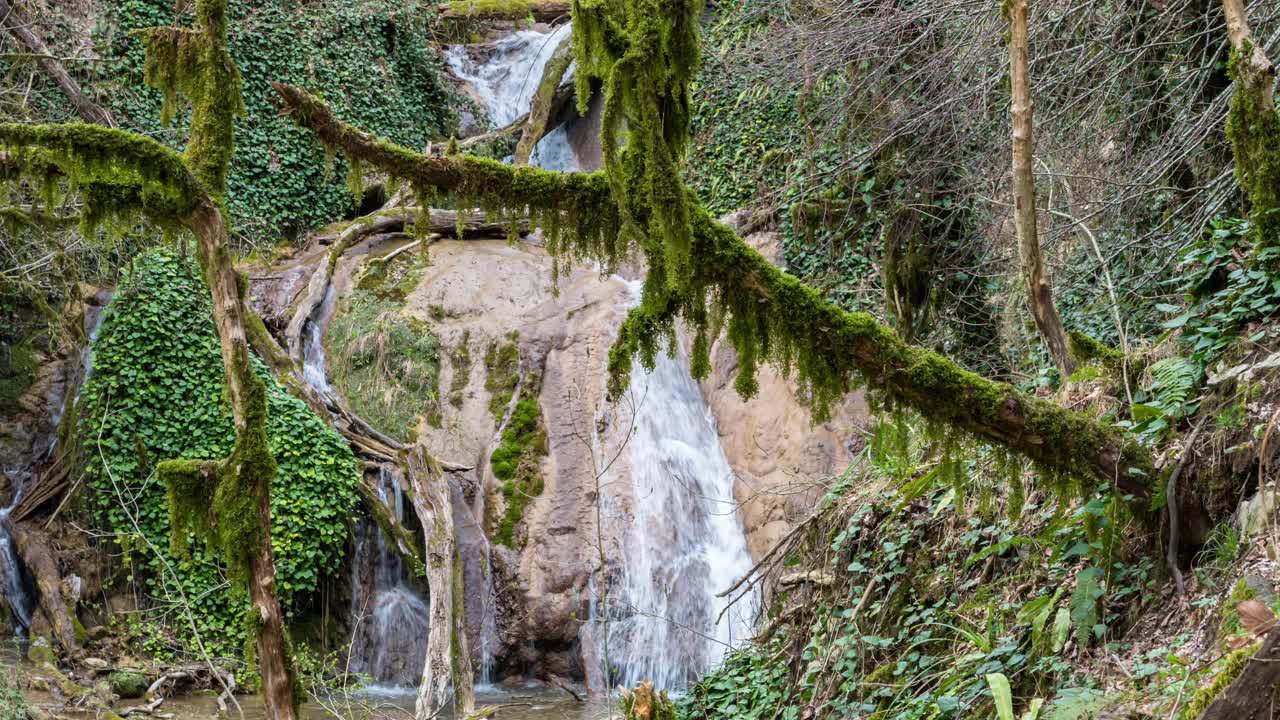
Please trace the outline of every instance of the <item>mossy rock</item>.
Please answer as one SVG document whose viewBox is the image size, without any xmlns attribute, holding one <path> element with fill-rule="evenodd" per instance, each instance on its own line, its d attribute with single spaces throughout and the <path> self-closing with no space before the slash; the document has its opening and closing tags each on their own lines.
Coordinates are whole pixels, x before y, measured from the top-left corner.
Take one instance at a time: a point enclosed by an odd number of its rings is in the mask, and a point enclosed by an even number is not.
<svg viewBox="0 0 1280 720">
<path fill-rule="evenodd" d="M 149 685 L 149 680 L 144 674 L 134 671 L 123 670 L 110 673 L 107 679 L 112 693 L 122 698 L 131 699 L 144 697 Z"/>
<path fill-rule="evenodd" d="M 56 666 L 57 660 L 56 654 L 48 638 L 43 636 L 38 636 L 31 641 L 28 648 L 27 657 L 28 661 L 37 666 L 45 665 Z"/>
</svg>

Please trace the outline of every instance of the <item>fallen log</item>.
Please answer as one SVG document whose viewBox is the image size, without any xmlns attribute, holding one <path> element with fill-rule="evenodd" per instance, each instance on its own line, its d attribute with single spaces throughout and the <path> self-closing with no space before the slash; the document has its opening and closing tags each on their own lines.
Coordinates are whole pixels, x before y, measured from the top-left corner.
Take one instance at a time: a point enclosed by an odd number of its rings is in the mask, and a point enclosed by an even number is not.
<svg viewBox="0 0 1280 720">
<path fill-rule="evenodd" d="M 454 0 L 447 4 L 440 16 L 446 20 L 458 20 L 462 19 L 477 20 L 522 19 L 530 17 L 539 22 L 548 22 L 571 16 L 571 3 L 567 0 Z"/>
</svg>

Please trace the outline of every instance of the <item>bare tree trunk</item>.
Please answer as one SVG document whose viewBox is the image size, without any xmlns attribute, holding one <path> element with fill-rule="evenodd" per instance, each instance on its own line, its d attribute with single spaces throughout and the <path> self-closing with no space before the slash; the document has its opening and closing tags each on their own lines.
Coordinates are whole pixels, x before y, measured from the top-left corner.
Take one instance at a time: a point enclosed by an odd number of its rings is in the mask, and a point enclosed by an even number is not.
<svg viewBox="0 0 1280 720">
<path fill-rule="evenodd" d="M 554 106 L 558 88 L 574 58 L 572 39 L 566 36 L 546 64 L 543 77 L 533 98 L 527 120 L 514 154 L 514 165 L 527 165 L 536 144 L 546 133 L 546 129 Z"/>
<path fill-rule="evenodd" d="M 1009 48 L 1012 108 L 1012 190 L 1014 198 L 1014 217 L 1023 277 L 1027 287 L 1030 304 L 1038 328 L 1064 380 L 1074 372 L 1075 364 L 1070 355 L 1068 340 L 1053 299 L 1051 286 L 1044 265 L 1038 238 L 1035 182 L 1033 172 L 1033 105 L 1031 97 L 1028 67 L 1028 0 L 1008 0 L 1006 7 L 1010 28 Z"/>
<path fill-rule="evenodd" d="M 43 71 L 54 81 L 71 103 L 78 114 L 85 122 L 107 126 L 113 126 L 110 116 L 84 94 L 79 85 L 67 72 L 63 66 L 39 37 L 30 30 L 30 23 L 9 0 L 0 0 L 0 25 L 33 54 Z"/>
<path fill-rule="evenodd" d="M 403 454 L 403 461 L 415 511 L 423 527 L 425 543 L 427 581 L 429 586 L 429 623 L 427 653 L 415 709 L 415 720 L 428 720 L 448 704 L 448 689 L 452 681 L 458 701 L 459 717 L 469 714 L 475 709 L 469 658 L 466 646 L 465 632 L 455 632 L 455 586 L 454 563 L 457 552 L 448 479 L 442 467 L 421 445 L 414 445 Z"/>
</svg>

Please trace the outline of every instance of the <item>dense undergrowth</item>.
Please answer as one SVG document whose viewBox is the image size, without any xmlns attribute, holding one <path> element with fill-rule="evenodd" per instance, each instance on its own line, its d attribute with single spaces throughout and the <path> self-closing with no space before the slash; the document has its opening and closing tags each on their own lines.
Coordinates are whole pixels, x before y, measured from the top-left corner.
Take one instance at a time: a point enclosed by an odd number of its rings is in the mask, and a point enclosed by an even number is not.
<svg viewBox="0 0 1280 720">
<path fill-rule="evenodd" d="M 137 588 L 150 611 L 130 629 L 140 633 L 149 650 L 163 656 L 185 657 L 193 651 L 191 622 L 211 655 L 238 657 L 246 635 L 242 615 L 247 597 L 228 593 L 223 570 L 199 542 L 193 542 L 189 559 L 170 554 L 170 516 L 164 488 L 155 475 L 156 464 L 174 458 L 211 459 L 227 456 L 235 440 L 231 413 L 224 400 L 221 350 L 212 320 L 209 295 L 197 263 L 172 249 L 155 249 L 136 258 L 117 289 L 93 348 L 93 368 L 76 406 L 79 443 L 88 487 L 87 508 L 123 552 L 120 579 Z M 264 365 L 254 360 L 255 370 L 267 384 L 267 432 L 270 449 L 280 469 L 272 489 L 272 538 L 277 588 L 287 613 L 297 618 L 311 610 L 320 584 L 341 564 L 359 477 L 354 457 L 344 440 L 307 407 L 278 384 Z"/>
</svg>

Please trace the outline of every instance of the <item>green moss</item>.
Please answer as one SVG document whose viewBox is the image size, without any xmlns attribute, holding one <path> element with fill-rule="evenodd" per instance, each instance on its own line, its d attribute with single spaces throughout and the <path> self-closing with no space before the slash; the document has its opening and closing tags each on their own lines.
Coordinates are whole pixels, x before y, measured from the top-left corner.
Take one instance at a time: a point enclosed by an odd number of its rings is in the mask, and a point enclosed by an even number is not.
<svg viewBox="0 0 1280 720">
<path fill-rule="evenodd" d="M 1198 690 L 1179 716 L 1185 720 L 1196 720 L 1212 704 L 1214 700 L 1236 680 L 1247 665 L 1249 660 L 1257 651 L 1261 647 L 1261 643 L 1256 643 L 1252 646 L 1235 651 L 1222 660 L 1220 667 L 1211 684 Z"/>
<path fill-rule="evenodd" d="M 525 0 L 452 0 L 446 4 L 447 10 L 450 14 L 465 17 L 495 16 L 508 17 L 516 17 L 530 12 L 530 3 Z"/>
<path fill-rule="evenodd" d="M 456 409 L 461 409 L 464 402 L 464 393 L 469 381 L 472 362 L 469 343 L 470 337 L 470 330 L 466 330 L 450 354 L 453 375 L 450 385 L 449 403 Z"/>
<path fill-rule="evenodd" d="M 520 375 L 520 358 L 517 344 L 513 333 L 511 341 L 505 343 L 497 341 L 492 342 L 486 352 L 484 360 L 486 371 L 485 387 L 490 395 L 489 409 L 496 422 L 500 423 L 505 416 L 512 397 L 519 383 Z"/>
<path fill-rule="evenodd" d="M 16 345 L 6 345 L 0 349 L 0 414 L 10 414 L 20 411 L 18 401 L 36 379 L 36 371 L 39 366 L 39 356 L 29 344 L 24 343 Z"/>
<path fill-rule="evenodd" d="M 421 268 L 415 258 L 403 255 L 389 265 L 380 259 L 370 261 L 356 288 L 338 309 L 325 336 L 326 351 L 333 382 L 349 400 L 353 410 L 387 434 L 406 441 L 415 436 L 418 416 L 424 416 L 436 426 L 440 423 L 441 400 L 439 395 L 440 343 L 426 323 L 406 315 L 403 310 L 403 297 L 417 282 Z"/>
<path fill-rule="evenodd" d="M 628 3 L 582 3 L 576 7 L 573 40 L 578 65 L 579 101 L 589 97 L 585 83 L 597 77 L 606 84 L 603 137 L 605 173 L 555 173 L 467 157 L 428 157 L 385 142 L 376 142 L 336 119 L 320 100 L 290 88 L 279 88 L 299 122 L 315 131 L 324 145 L 344 151 L 416 184 L 414 188 L 452 194 L 460 205 L 479 205 L 501 220 L 512 220 L 527 212 L 533 223 L 547 229 L 547 249 L 557 259 L 594 259 L 608 272 L 629 252 L 643 252 L 649 267 L 640 304 L 628 314 L 609 357 L 611 397 L 625 392 L 634 358 L 651 368 L 659 351 L 669 349 L 681 320 L 695 335 L 691 365 L 700 375 L 709 369 L 710 331 L 723 323 L 740 362 L 735 387 L 746 398 L 756 394 L 759 364 L 769 361 L 794 378 L 818 422 L 828 419 L 833 404 L 864 384 L 873 387 L 881 406 L 911 408 L 948 431 L 1009 447 L 1029 458 L 1061 495 L 1072 497 L 1113 482 L 1138 499 L 1148 498 L 1154 473 L 1149 452 L 1116 429 L 968 371 L 940 355 L 907 343 L 868 314 L 846 312 L 794 277 L 779 270 L 708 214 L 696 197 L 681 186 L 677 167 L 688 139 L 688 84 L 698 63 L 697 34 L 699 2 L 642 0 Z M 625 121 L 627 150 L 620 151 Z"/>
<path fill-rule="evenodd" d="M 491 465 L 495 477 L 502 482 L 502 491 L 505 501 L 505 510 L 494 535 L 495 542 L 511 547 L 516 547 L 516 530 L 529 503 L 543 492 L 544 482 L 540 468 L 541 459 L 548 453 L 547 436 L 542 424 L 541 411 L 536 399 L 527 398 L 519 401 L 502 435 L 500 443 L 491 456 Z"/>
<path fill-rule="evenodd" d="M 1247 584 L 1244 578 L 1240 578 L 1233 588 L 1222 608 L 1216 636 L 1220 644 L 1237 635 L 1243 630 L 1237 606 L 1244 601 L 1256 598 L 1257 592 Z"/>
</svg>

